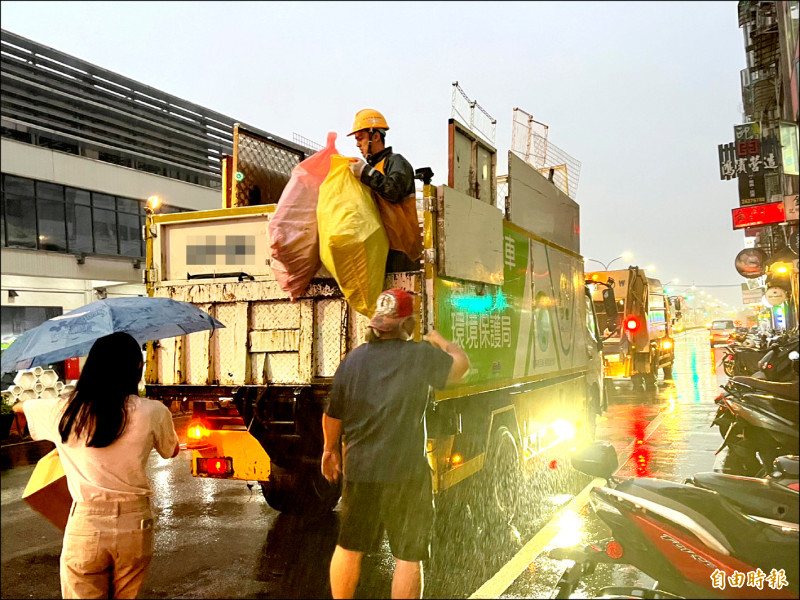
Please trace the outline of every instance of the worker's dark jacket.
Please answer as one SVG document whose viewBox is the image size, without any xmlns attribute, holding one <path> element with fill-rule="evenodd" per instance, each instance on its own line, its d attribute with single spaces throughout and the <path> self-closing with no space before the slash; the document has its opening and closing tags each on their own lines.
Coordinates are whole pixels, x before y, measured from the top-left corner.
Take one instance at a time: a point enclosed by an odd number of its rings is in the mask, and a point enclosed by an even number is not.
<svg viewBox="0 0 800 600">
<path fill-rule="evenodd" d="M 416 210 L 416 191 L 412 166 L 399 153 L 395 155 L 390 146 L 371 157 L 368 165 L 362 170 L 361 181 L 372 190 L 388 238 L 390 251 L 387 260 L 387 272 L 393 272 L 418 270 L 419 265 L 417 261 L 422 252 L 422 234 Z"/>
<path fill-rule="evenodd" d="M 368 162 L 371 168 L 364 168 L 361 177 L 362 182 L 388 201 L 392 203 L 398 203 L 410 196 L 415 196 L 416 191 L 413 170 L 411 165 L 402 155 L 393 153 L 390 146 L 370 158 Z M 377 168 L 373 168 L 383 160 L 383 174 Z"/>
</svg>

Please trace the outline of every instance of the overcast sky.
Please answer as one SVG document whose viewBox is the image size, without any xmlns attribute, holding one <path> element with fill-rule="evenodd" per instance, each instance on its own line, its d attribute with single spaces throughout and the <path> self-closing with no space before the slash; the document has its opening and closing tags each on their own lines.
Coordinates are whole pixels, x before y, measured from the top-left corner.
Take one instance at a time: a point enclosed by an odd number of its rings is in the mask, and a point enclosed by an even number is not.
<svg viewBox="0 0 800 600">
<path fill-rule="evenodd" d="M 576 199 L 581 206 L 582 254 L 607 263 L 625 251 L 634 253 L 634 264 L 657 266 L 654 275 L 665 282 L 675 278 L 699 285 L 743 283 L 734 268 L 734 255 L 744 247 L 743 233 L 731 230 L 731 209 L 738 206 L 737 183 L 718 179 L 717 144 L 733 141 L 733 125 L 742 121 L 739 73 L 746 65 L 742 34 L 737 24 L 737 2 L 407 2 L 242 2 L 2 2 L 2 28 L 291 140 L 294 131 L 323 144 L 327 131 L 338 131 L 340 153 L 357 155 L 352 138 L 345 138 L 356 110 L 368 106 L 383 111 L 391 128 L 387 141 L 416 167 L 431 166 L 436 184 L 447 183 L 447 128 L 454 80 L 497 120 L 498 174 L 504 174 L 511 140 L 511 110 L 518 106 L 549 126 L 550 140 L 582 163 Z M 730 303 L 741 303 L 741 293 L 734 287 L 704 289 Z"/>
</svg>

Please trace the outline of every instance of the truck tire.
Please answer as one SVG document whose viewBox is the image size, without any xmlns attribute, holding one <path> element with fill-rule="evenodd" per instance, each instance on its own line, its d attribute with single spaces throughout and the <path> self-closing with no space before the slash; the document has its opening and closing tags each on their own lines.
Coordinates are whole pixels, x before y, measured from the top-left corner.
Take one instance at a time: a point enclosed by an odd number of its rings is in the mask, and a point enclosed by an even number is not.
<svg viewBox="0 0 800 600">
<path fill-rule="evenodd" d="M 650 361 L 650 370 L 643 375 L 644 379 L 645 386 L 648 391 L 652 391 L 656 389 L 656 383 L 658 375 L 658 364 L 659 358 L 658 354 L 655 354 Z"/>
<path fill-rule="evenodd" d="M 272 481 L 259 482 L 265 499 L 270 506 L 281 513 L 310 516 L 318 516 L 330 511 L 336 506 L 341 494 L 341 479 L 337 484 L 331 485 L 324 478 L 318 469 L 307 469 L 297 472 L 289 472 L 273 464 L 271 469 L 276 476 Z"/>
<path fill-rule="evenodd" d="M 485 468 L 488 479 L 488 496 L 487 507 L 489 512 L 487 516 L 490 520 L 510 524 L 520 508 L 520 495 L 523 483 L 518 451 L 516 442 L 513 435 L 507 427 L 501 425 L 493 434 Z"/>
<path fill-rule="evenodd" d="M 664 366 L 663 369 L 663 376 L 665 381 L 669 380 L 673 380 L 673 363 Z"/>
<path fill-rule="evenodd" d="M 630 377 L 634 392 L 642 392 L 645 390 L 644 379 L 644 375 L 640 373 L 635 373 Z"/>
<path fill-rule="evenodd" d="M 643 375 L 645 387 L 647 391 L 652 391 L 656 389 L 656 380 L 657 374 L 653 371 L 650 372 Z"/>
</svg>

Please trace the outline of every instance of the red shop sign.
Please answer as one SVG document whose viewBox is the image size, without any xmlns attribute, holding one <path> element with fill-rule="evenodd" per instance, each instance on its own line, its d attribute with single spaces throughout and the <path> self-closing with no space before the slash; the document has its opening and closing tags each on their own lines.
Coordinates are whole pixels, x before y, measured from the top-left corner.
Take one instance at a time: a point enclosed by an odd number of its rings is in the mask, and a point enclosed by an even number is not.
<svg viewBox="0 0 800 600">
<path fill-rule="evenodd" d="M 748 206 L 732 209 L 733 225 L 734 230 L 770 224 L 780 223 L 785 221 L 784 202 L 774 202 L 758 205 Z"/>
</svg>

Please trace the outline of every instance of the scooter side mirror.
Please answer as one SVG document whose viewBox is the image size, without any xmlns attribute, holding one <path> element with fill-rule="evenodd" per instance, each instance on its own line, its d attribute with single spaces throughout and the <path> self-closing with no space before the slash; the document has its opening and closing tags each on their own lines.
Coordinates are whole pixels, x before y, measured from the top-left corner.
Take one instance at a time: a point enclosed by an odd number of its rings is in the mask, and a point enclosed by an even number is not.
<svg viewBox="0 0 800 600">
<path fill-rule="evenodd" d="M 590 476 L 608 479 L 612 476 L 619 466 L 618 457 L 613 445 L 609 442 L 603 441 L 598 441 L 586 446 L 580 447 L 573 451 L 571 458 L 571 463 L 575 469 Z"/>
</svg>

